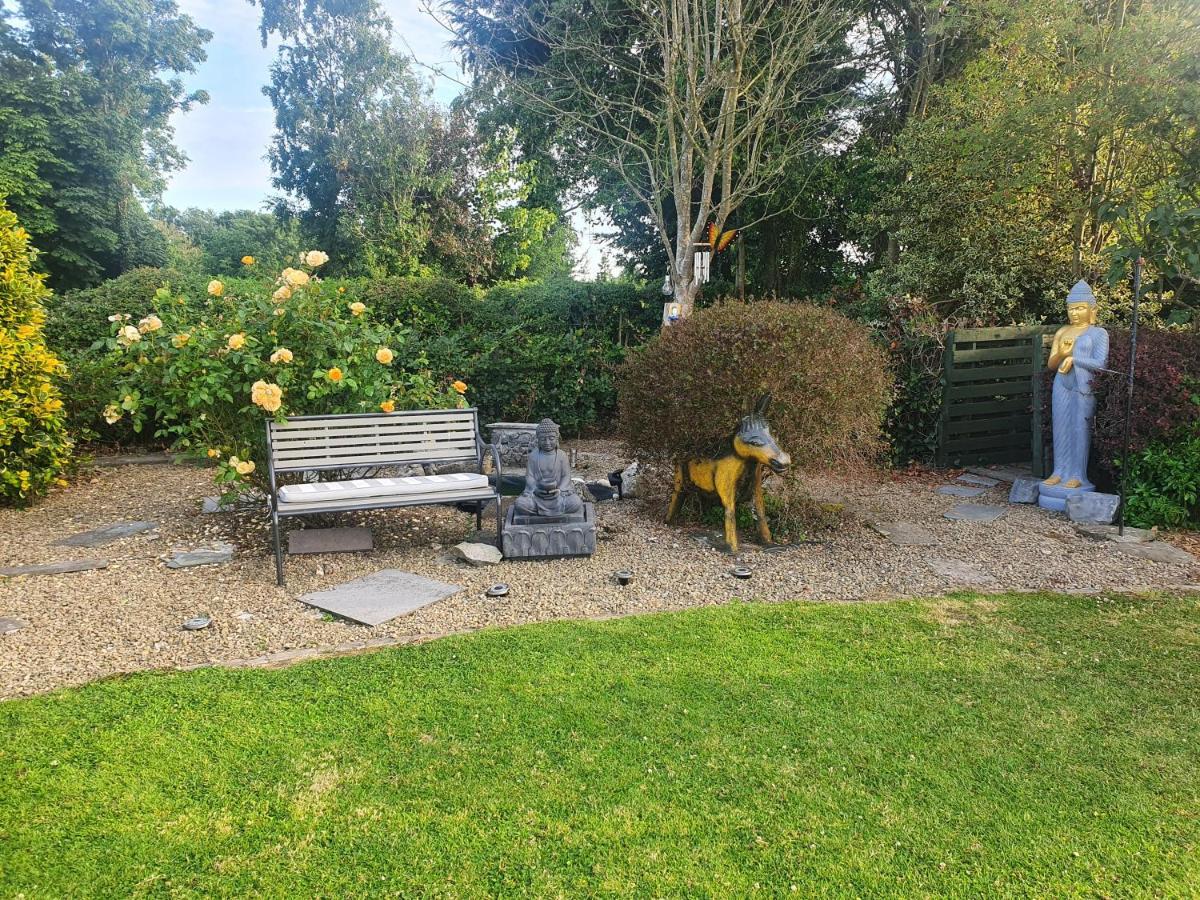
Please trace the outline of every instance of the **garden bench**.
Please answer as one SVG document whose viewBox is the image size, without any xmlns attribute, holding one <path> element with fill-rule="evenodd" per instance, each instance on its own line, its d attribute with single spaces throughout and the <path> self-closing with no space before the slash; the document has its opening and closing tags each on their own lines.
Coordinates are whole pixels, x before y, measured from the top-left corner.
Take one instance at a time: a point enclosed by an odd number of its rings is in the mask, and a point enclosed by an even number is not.
<svg viewBox="0 0 1200 900">
<path fill-rule="evenodd" d="M 280 518 L 289 516 L 408 506 L 446 504 L 476 501 L 476 525 L 481 528 L 483 501 L 496 501 L 497 535 L 499 539 L 502 522 L 500 495 L 501 462 L 495 446 L 484 443 L 479 433 L 477 409 L 457 409 L 293 417 L 266 423 L 272 527 L 278 585 L 284 584 Z M 473 463 L 477 471 L 447 474 L 312 481 L 278 486 L 279 473 L 300 473 L 441 463 Z M 496 477 L 495 486 L 482 471 L 485 450 L 493 457 Z"/>
</svg>

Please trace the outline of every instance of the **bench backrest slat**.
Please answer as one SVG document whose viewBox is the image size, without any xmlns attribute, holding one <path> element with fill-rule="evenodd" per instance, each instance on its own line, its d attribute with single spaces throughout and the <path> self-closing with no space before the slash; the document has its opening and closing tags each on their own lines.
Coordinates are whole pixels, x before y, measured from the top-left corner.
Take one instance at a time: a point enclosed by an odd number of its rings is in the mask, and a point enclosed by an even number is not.
<svg viewBox="0 0 1200 900">
<path fill-rule="evenodd" d="M 472 409 L 400 412 L 380 414 L 293 417 L 281 423 L 268 422 L 271 458 L 275 471 L 295 471 L 319 468 L 374 466 L 420 462 L 446 462 L 477 459 L 479 454 L 477 410 Z"/>
</svg>

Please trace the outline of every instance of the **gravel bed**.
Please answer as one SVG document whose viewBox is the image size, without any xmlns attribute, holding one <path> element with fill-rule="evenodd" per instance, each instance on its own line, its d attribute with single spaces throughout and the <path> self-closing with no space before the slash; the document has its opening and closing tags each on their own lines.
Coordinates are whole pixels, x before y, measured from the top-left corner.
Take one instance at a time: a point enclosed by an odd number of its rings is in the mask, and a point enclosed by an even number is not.
<svg viewBox="0 0 1200 900">
<path fill-rule="evenodd" d="M 210 471 L 189 466 L 146 464 L 92 469 L 30 511 L 0 510 L 0 567 L 100 555 L 111 561 L 106 569 L 71 574 L 0 579 L 0 616 L 21 619 L 28 627 L 0 637 L 0 699 L 26 695 L 126 672 L 230 662 L 303 649 L 439 634 L 554 619 L 596 618 L 746 601 L 845 601 L 942 594 L 965 587 L 931 569 L 928 560 L 968 563 L 984 574 L 989 590 L 1095 591 L 1184 585 L 1200 581 L 1200 568 L 1159 564 L 1118 554 L 1107 544 L 1079 537 L 1066 520 L 1032 507 L 1010 506 L 1004 518 L 990 524 L 949 521 L 941 515 L 959 500 L 935 492 L 948 476 L 905 472 L 870 483 L 813 482 L 809 487 L 818 497 L 846 504 L 854 519 L 818 541 L 764 553 L 746 537 L 737 559 L 711 547 L 711 531 L 665 526 L 660 501 L 599 503 L 600 541 L 591 559 L 508 562 L 476 569 L 449 558 L 448 549 L 474 532 L 474 518 L 446 506 L 345 514 L 308 524 L 369 525 L 376 532 L 374 552 L 288 557 L 286 589 L 276 587 L 267 518 L 256 512 L 200 514 L 202 497 L 214 493 Z M 297 601 L 297 597 L 385 568 L 397 568 L 462 586 L 463 592 L 373 629 L 329 617 Z M 154 520 L 159 528 L 96 548 L 59 547 L 54 540 L 121 520 Z M 619 446 L 607 441 L 579 441 L 576 471 L 594 481 L 622 465 Z M 939 539 L 937 547 L 898 547 L 868 527 L 870 521 L 906 521 L 922 525 Z M 222 541 L 236 546 L 232 563 L 172 570 L 162 562 L 172 551 L 210 547 Z M 201 613 L 213 617 L 212 627 L 196 632 L 183 631 L 182 622 Z M 1002 484 L 972 502 L 1005 504 L 1008 486 Z M 508 597 L 486 600 L 484 589 L 501 580 L 512 586 Z M 729 570 L 740 561 L 754 570 L 749 581 L 734 580 Z M 612 576 L 620 568 L 634 571 L 633 583 L 622 588 Z"/>
</svg>

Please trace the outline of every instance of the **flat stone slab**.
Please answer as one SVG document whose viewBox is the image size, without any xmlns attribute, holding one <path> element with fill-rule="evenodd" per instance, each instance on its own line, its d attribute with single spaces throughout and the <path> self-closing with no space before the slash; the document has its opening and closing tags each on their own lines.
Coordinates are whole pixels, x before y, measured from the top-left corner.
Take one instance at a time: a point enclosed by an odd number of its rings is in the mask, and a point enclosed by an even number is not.
<svg viewBox="0 0 1200 900">
<path fill-rule="evenodd" d="M 964 484 L 989 488 L 997 486 L 1001 483 L 998 479 L 967 472 L 957 477 L 956 481 Z"/>
<path fill-rule="evenodd" d="M 926 529 L 916 524 L 907 522 L 881 523 L 877 522 L 870 524 L 872 528 L 880 534 L 886 537 L 894 544 L 900 546 L 933 546 L 939 543 L 936 537 Z"/>
<path fill-rule="evenodd" d="M 41 564 L 25 565 L 0 568 L 0 576 L 12 577 L 27 575 L 55 575 L 106 568 L 109 564 L 109 560 L 97 558 L 84 558 Z"/>
<path fill-rule="evenodd" d="M 1002 517 L 1006 511 L 1003 507 L 987 505 L 971 504 L 958 504 L 943 514 L 945 518 L 958 521 L 966 521 L 984 523 L 990 523 Z"/>
<path fill-rule="evenodd" d="M 937 492 L 940 494 L 964 498 L 970 498 L 978 496 L 986 492 L 986 488 L 982 487 L 970 487 L 963 485 L 951 484 L 953 485 L 944 485 L 937 488 Z"/>
<path fill-rule="evenodd" d="M 288 551 L 290 555 L 298 555 L 318 553 L 353 552 L 369 551 L 373 549 L 373 531 L 366 527 L 337 527 L 333 528 L 301 529 L 288 532 Z"/>
<path fill-rule="evenodd" d="M 978 466 L 966 467 L 966 472 L 972 474 L 988 478 L 992 478 L 1011 483 L 1019 478 L 1032 476 L 1031 466 L 1027 464 L 1012 464 L 1014 465 Z"/>
<path fill-rule="evenodd" d="M 1076 532 L 1084 536 L 1098 540 L 1106 540 L 1121 543 L 1147 543 L 1157 539 L 1157 531 L 1150 529 L 1144 529 L 1126 525 L 1122 535 L 1118 526 L 1109 524 L 1077 524 L 1075 528 Z"/>
<path fill-rule="evenodd" d="M 1034 504 L 1038 502 L 1040 490 L 1040 480 L 1032 477 L 1023 477 L 1015 480 L 1012 484 L 1009 495 L 1009 503 Z"/>
<path fill-rule="evenodd" d="M 371 626 L 375 626 L 460 592 L 463 588 L 399 570 L 387 569 L 345 583 L 332 588 L 304 595 L 299 598 L 302 602 L 327 612 Z"/>
<path fill-rule="evenodd" d="M 27 627 L 27 623 L 20 619 L 8 617 L 0 617 L 0 636 L 14 633 Z"/>
<path fill-rule="evenodd" d="M 173 554 L 166 560 L 166 567 L 176 569 L 204 565 L 222 564 L 230 561 L 233 557 L 234 549 L 232 545 L 225 543 L 219 543 L 213 548 L 207 548 L 188 551 L 180 551 Z"/>
<path fill-rule="evenodd" d="M 977 585 L 995 584 L 995 579 L 979 568 L 968 563 L 956 560 L 940 559 L 926 559 L 926 564 L 939 576 L 958 583 Z"/>
<path fill-rule="evenodd" d="M 1197 565 L 1197 560 L 1190 554 L 1183 550 L 1163 541 L 1155 541 L 1143 543 L 1113 543 L 1113 549 L 1128 555 L 1164 564 L 1187 566 Z"/>
<path fill-rule="evenodd" d="M 57 545 L 85 547 L 97 547 L 156 528 L 158 523 L 151 521 L 122 521 L 70 536 L 53 542 Z"/>
<path fill-rule="evenodd" d="M 1116 495 L 1098 492 L 1087 492 L 1067 498 L 1066 509 L 1068 517 L 1072 522 L 1084 524 L 1111 524 L 1115 519 L 1120 506 L 1120 498 Z"/>
</svg>

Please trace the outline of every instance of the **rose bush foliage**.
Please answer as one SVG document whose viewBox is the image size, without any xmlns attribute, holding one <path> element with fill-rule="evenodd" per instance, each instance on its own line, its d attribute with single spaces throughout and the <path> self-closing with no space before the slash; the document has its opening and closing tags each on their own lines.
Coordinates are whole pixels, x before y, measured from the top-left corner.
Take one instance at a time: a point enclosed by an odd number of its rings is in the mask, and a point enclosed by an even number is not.
<svg viewBox="0 0 1200 900">
<path fill-rule="evenodd" d="M 33 252 L 28 243 L 28 234 L 19 226 L 15 215 L 0 203 L 0 502 L 10 505 L 24 506 L 57 482 L 70 460 L 72 443 L 66 431 L 64 409 L 56 378 L 66 373 L 64 365 L 46 347 L 43 331 L 45 316 L 43 305 L 49 294 L 43 283 L 45 276 L 32 271 Z"/>
<path fill-rule="evenodd" d="M 321 251 L 310 251 L 273 281 L 239 281 L 236 293 L 218 278 L 207 284 L 208 301 L 199 306 L 160 288 L 147 309 L 111 313 L 111 334 L 102 342 L 118 375 L 112 398 L 101 415 L 110 423 L 127 420 L 137 432 L 149 429 L 177 449 L 217 460 L 219 481 L 229 485 L 250 480 L 261 484 L 266 474 L 264 421 L 269 417 L 465 407 L 466 384 L 432 375 L 422 354 L 406 352 L 408 329 L 401 325 L 378 321 L 364 303 L 347 300 L 341 290 L 325 285 L 314 271 L 327 260 Z"/>
</svg>

